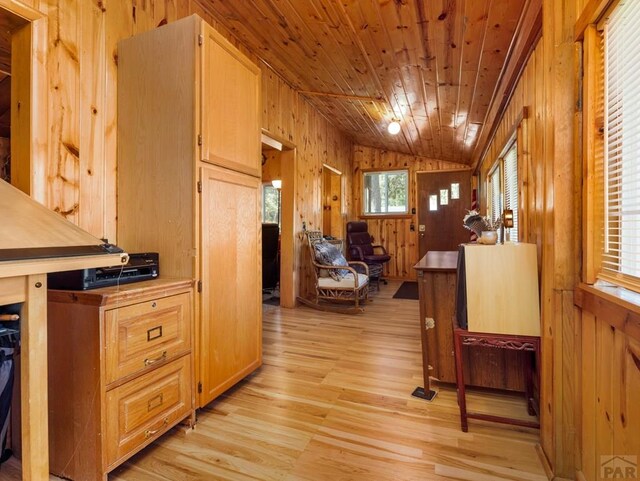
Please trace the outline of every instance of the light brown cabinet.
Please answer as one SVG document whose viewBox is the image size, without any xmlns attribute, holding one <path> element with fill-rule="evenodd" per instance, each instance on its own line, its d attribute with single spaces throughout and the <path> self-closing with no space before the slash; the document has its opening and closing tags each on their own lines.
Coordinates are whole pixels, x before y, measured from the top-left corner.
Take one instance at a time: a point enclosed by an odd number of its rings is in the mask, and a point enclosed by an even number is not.
<svg viewBox="0 0 640 481">
<path fill-rule="evenodd" d="M 129 251 L 157 251 L 160 255 L 161 272 L 165 275 L 193 278 L 199 286 L 194 298 L 197 408 L 203 406 L 261 365 L 261 309 L 260 176 L 260 69 L 199 17 L 192 16 L 120 42 L 118 49 L 118 243 Z"/>
<path fill-rule="evenodd" d="M 86 481 L 106 479 L 106 474 L 182 420 L 194 415 L 192 336 L 192 280 L 162 279 L 83 292 L 50 290 L 48 294 L 50 467 L 52 473 L 69 479 Z"/>
</svg>

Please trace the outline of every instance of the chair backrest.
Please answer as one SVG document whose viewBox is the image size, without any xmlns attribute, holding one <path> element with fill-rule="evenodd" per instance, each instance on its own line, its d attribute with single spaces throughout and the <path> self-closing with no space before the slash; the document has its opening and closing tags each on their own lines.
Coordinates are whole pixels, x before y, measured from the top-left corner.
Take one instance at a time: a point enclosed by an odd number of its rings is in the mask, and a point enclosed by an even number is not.
<svg viewBox="0 0 640 481">
<path fill-rule="evenodd" d="M 279 280 L 280 267 L 279 262 L 279 228 L 278 224 L 272 223 L 262 223 L 262 274 L 263 288 L 275 288 Z"/>
<path fill-rule="evenodd" d="M 314 246 L 315 243 L 323 240 L 322 232 L 318 231 L 306 231 L 307 243 L 308 243 L 310 259 L 315 277 L 317 281 L 320 276 L 320 269 L 319 265 L 316 261 L 315 251 Z"/>
<path fill-rule="evenodd" d="M 373 249 L 371 236 L 368 232 L 368 224 L 364 221 L 351 221 L 347 223 L 347 240 L 349 248 L 349 254 L 352 259 L 362 260 L 358 254 L 358 250 L 350 248 L 353 246 L 359 246 L 363 255 L 372 255 L 374 251 Z"/>
</svg>

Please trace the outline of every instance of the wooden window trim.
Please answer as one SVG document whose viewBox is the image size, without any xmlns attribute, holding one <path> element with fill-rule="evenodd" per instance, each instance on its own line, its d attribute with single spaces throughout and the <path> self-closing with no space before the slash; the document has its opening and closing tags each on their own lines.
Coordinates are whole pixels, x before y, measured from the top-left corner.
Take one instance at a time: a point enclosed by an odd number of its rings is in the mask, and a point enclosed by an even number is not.
<svg viewBox="0 0 640 481">
<path fill-rule="evenodd" d="M 596 24 L 610 11 L 618 4 L 620 0 L 589 0 L 585 7 L 583 9 L 582 13 L 574 25 L 574 38 L 576 42 L 584 41 L 585 33 L 591 24 Z"/>
<path fill-rule="evenodd" d="M 401 214 L 391 213 L 389 214 L 359 214 L 358 218 L 363 220 L 370 219 L 409 219 L 413 218 L 413 214 L 408 213 L 406 214 Z"/>
<path fill-rule="evenodd" d="M 582 309 L 592 313 L 604 322 L 640 342 L 640 294 L 620 287 L 611 287 L 595 286 L 582 283 L 574 290 L 574 304 Z"/>
<path fill-rule="evenodd" d="M 395 168 L 391 167 L 385 168 L 370 168 L 360 169 L 360 176 L 359 181 L 361 196 L 359 209 L 360 209 L 359 219 L 403 219 L 412 218 L 412 210 L 411 187 L 412 178 L 410 169 L 406 167 Z M 398 172 L 403 171 L 407 173 L 407 213 L 384 213 L 368 214 L 364 212 L 364 176 L 366 173 L 377 172 Z"/>
</svg>

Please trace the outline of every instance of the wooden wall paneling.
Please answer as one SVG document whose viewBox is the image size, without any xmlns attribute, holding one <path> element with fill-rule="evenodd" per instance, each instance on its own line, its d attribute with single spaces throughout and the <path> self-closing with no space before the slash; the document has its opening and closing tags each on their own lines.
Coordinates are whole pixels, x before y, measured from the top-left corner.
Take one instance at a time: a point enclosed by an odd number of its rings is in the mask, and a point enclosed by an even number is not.
<svg viewBox="0 0 640 481">
<path fill-rule="evenodd" d="M 117 2 L 110 2 L 105 12 L 106 17 L 104 58 L 100 61 L 105 63 L 106 82 L 105 93 L 105 119 L 103 167 L 107 181 L 105 185 L 105 201 L 109 214 L 105 220 L 105 235 L 113 242 L 117 241 L 116 233 L 117 205 L 117 61 L 117 42 L 134 34 L 133 20 L 130 14 L 132 10 L 129 0 Z"/>
<path fill-rule="evenodd" d="M 576 302 L 581 308 L 582 333 L 581 337 L 580 394 L 575 401 L 578 417 L 576 453 L 578 479 L 589 481 L 599 481 L 602 456 L 633 456 L 640 453 L 640 418 L 635 407 L 640 394 L 640 335 L 637 306 L 626 302 L 616 295 L 611 295 L 582 283 L 576 291 Z"/>
<path fill-rule="evenodd" d="M 596 349 L 597 335 L 597 325 L 595 315 L 583 310 L 582 315 L 581 360 L 580 386 L 581 400 L 581 421 L 578 432 L 579 440 L 577 454 L 577 467 L 588 480 L 595 480 L 597 467 L 595 443 L 596 437 L 596 417 L 597 367 Z"/>
<path fill-rule="evenodd" d="M 280 113 L 277 117 L 276 132 L 279 132 L 282 137 L 292 142 L 295 140 L 295 129 L 297 121 L 297 114 L 298 96 L 292 88 L 280 79 L 277 85 L 278 102 L 276 111 Z M 272 69 L 265 69 L 270 71 Z"/>
<path fill-rule="evenodd" d="M 614 367 L 620 359 L 616 359 L 614 347 L 615 339 L 615 331 L 605 322 L 599 320 L 596 324 L 596 348 L 595 353 L 596 363 L 595 368 L 597 401 L 595 414 L 596 418 L 596 432 L 593 441 L 595 445 L 595 453 L 608 454 L 613 454 L 614 443 L 613 436 L 613 383 Z M 599 463 L 596 455 L 596 470 L 599 470 Z"/>
<path fill-rule="evenodd" d="M 300 291 L 300 252 L 302 248 L 302 242 L 298 235 L 301 229 L 299 219 L 295 216 L 296 208 L 296 199 L 297 181 L 295 173 L 298 160 L 296 150 L 291 149 L 281 152 L 280 159 L 285 168 L 282 172 L 283 187 L 281 194 L 282 227 L 281 236 L 281 274 L 280 281 L 281 307 L 294 308 Z"/>
<path fill-rule="evenodd" d="M 51 163 L 49 196 L 48 205 L 74 223 L 79 224 L 80 181 L 80 144 L 79 140 L 80 120 L 80 71 L 78 18 L 80 13 L 73 0 L 43 0 L 40 7 L 49 19 L 48 71 L 49 75 L 49 121 L 50 129 L 49 158 Z"/>
<path fill-rule="evenodd" d="M 278 84 L 276 74 L 271 70 L 264 71 L 264 69 L 261 77 L 262 87 L 262 128 L 273 134 L 277 134 L 274 129 L 277 123 L 273 118 L 275 115 L 278 98 Z"/>
<path fill-rule="evenodd" d="M 545 135 L 545 202 L 543 228 L 543 325 L 548 335 L 545 340 L 547 348 L 554 348 L 553 355 L 548 352 L 543 359 L 543 368 L 553 362 L 554 369 L 552 377 L 543 375 L 543 389 L 554 406 L 553 417 L 542 417 L 542 431 L 551 431 L 554 441 L 552 446 L 542 445 L 553 466 L 557 476 L 570 477 L 574 475 L 574 440 L 571 434 L 575 428 L 574 402 L 575 398 L 572 367 L 575 337 L 571 335 L 573 323 L 573 311 L 569 312 L 568 306 L 572 304 L 573 290 L 576 284 L 576 267 L 580 254 L 576 247 L 575 235 L 579 228 L 575 205 L 580 177 L 576 171 L 574 125 L 577 106 L 576 78 L 579 66 L 578 57 L 573 40 L 573 29 L 577 16 L 575 0 L 563 0 L 561 9 L 555 1 L 544 0 L 543 9 L 543 22 L 546 71 L 544 77 L 546 110 Z M 570 195 L 555 180 L 562 179 L 563 184 L 571 187 Z M 556 305 L 563 302 L 564 308 L 560 311 Z"/>
<path fill-rule="evenodd" d="M 560 444 L 558 437 L 558 428 L 561 423 L 561 408 L 557 403 L 559 393 L 556 389 L 562 363 L 562 354 L 556 349 L 562 344 L 553 342 L 562 334 L 557 327 L 555 307 L 553 252 L 553 190 L 554 184 L 552 159 L 554 154 L 554 101 L 555 75 L 554 63 L 556 52 L 557 29 L 555 25 L 556 20 L 551 2 L 544 2 L 543 7 L 543 36 L 542 41 L 545 54 L 544 63 L 544 71 L 542 79 L 544 108 L 543 125 L 543 159 L 550 159 L 544 162 L 540 179 L 545 187 L 543 194 L 542 230 L 541 301 L 542 326 L 541 333 L 542 364 L 541 369 L 541 443 L 544 453 L 554 472 L 558 469 L 557 451 Z"/>
<path fill-rule="evenodd" d="M 262 182 L 265 183 L 270 182 L 277 179 L 282 179 L 282 167 L 281 156 L 282 152 L 274 149 L 267 149 L 262 151 L 266 158 L 266 163 L 262 167 Z"/>
<path fill-rule="evenodd" d="M 640 437 L 637 432 L 640 427 L 640 413 L 637 408 L 637 404 L 640 397 L 640 341 L 616 330 L 615 348 L 620 364 L 614 375 L 614 388 L 617 393 L 617 404 L 614 408 L 613 418 L 614 430 L 614 444 L 613 453 L 620 453 L 624 455 L 640 454 Z"/>
<path fill-rule="evenodd" d="M 82 80 L 79 86 L 79 155 L 79 188 L 78 225 L 99 238 L 108 238 L 106 222 L 109 216 L 107 210 L 105 190 L 108 182 L 105 166 L 105 119 L 107 99 L 106 90 L 106 71 L 105 52 L 106 14 L 97 1 L 87 1 L 79 3 L 79 75 Z"/>
</svg>

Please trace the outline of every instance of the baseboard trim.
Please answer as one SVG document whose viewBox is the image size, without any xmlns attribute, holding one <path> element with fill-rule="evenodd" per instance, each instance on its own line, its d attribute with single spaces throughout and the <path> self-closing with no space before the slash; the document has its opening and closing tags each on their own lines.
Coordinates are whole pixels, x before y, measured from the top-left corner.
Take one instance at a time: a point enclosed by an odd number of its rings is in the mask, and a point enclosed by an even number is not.
<svg viewBox="0 0 640 481">
<path fill-rule="evenodd" d="M 538 442 L 535 446 L 535 449 L 542 464 L 546 475 L 549 481 L 554 481 L 555 477 L 550 463 L 541 445 Z"/>
</svg>

